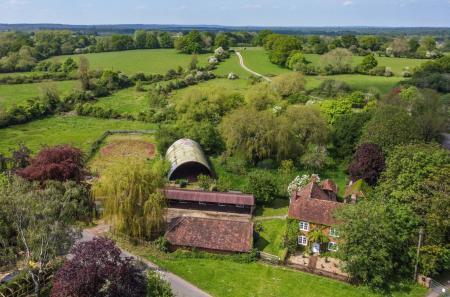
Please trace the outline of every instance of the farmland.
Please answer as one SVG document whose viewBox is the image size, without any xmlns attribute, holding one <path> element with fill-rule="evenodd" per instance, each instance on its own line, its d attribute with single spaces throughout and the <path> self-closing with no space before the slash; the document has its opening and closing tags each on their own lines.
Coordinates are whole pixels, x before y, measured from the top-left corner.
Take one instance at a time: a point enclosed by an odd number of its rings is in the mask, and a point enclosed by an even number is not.
<svg viewBox="0 0 450 297">
<path fill-rule="evenodd" d="M 60 81 L 56 82 L 44 82 L 40 83 L 20 84 L 4 85 L 0 84 L 0 108 L 7 108 L 13 105 L 20 105 L 24 103 L 28 100 L 40 96 L 42 87 L 48 87 L 55 88 L 62 97 L 69 94 L 73 89 L 78 87 L 79 83 L 78 81 Z"/>
<path fill-rule="evenodd" d="M 271 63 L 267 52 L 262 48 L 246 48 L 244 49 L 239 49 L 244 57 L 246 65 L 253 70 L 268 76 L 277 75 L 290 71 L 289 69 L 283 68 Z M 383 57 L 376 56 L 379 65 L 382 66 L 390 67 L 394 73 L 395 76 L 400 76 L 405 67 L 409 67 L 411 70 L 424 62 L 425 61 L 422 59 L 399 58 Z M 305 54 L 305 58 L 314 65 L 319 67 L 320 63 L 320 55 L 316 54 Z M 363 57 L 359 56 L 353 56 L 352 62 L 352 66 L 356 66 L 362 61 Z"/>
<path fill-rule="evenodd" d="M 38 151 L 42 146 L 51 146 L 61 144 L 71 144 L 82 149 L 86 153 L 90 146 L 105 130 L 131 129 L 152 129 L 153 125 L 135 121 L 117 120 L 101 119 L 85 117 L 71 116 L 56 116 L 34 121 L 26 124 L 13 126 L 8 128 L 0 129 L 0 153 L 9 153 L 9 150 L 16 148 L 18 144 L 24 144 L 34 152 Z"/>
<path fill-rule="evenodd" d="M 89 62 L 92 69 L 108 69 L 123 72 L 130 75 L 139 72 L 150 74 L 164 74 L 170 69 L 175 69 L 180 66 L 186 69 L 193 56 L 178 53 L 173 49 L 151 49 L 147 50 L 136 50 L 112 52 L 85 54 L 85 55 Z M 197 55 L 200 65 L 205 64 L 210 54 L 202 54 Z M 50 59 L 63 61 L 70 56 L 57 56 Z M 73 56 L 72 57 L 77 58 L 77 56 Z"/>
</svg>

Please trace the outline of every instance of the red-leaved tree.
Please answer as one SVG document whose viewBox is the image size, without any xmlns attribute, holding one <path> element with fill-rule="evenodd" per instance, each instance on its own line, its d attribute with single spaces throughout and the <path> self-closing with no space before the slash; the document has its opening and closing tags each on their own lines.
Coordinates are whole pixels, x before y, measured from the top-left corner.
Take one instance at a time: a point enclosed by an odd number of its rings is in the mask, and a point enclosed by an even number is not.
<svg viewBox="0 0 450 297">
<path fill-rule="evenodd" d="M 56 147 L 45 148 L 40 151 L 35 158 L 31 160 L 31 164 L 23 169 L 17 171 L 18 175 L 30 181 L 38 181 L 42 182 L 48 180 L 54 180 L 63 181 L 72 180 L 79 181 L 83 179 L 85 172 L 83 154 L 79 149 L 66 145 L 54 146 Z"/>
<path fill-rule="evenodd" d="M 51 292 L 51 297 L 65 297 L 69 296 L 84 297 L 143 297 L 146 293 L 146 287 L 145 278 L 141 270 L 134 265 L 131 258 L 121 256 L 121 251 L 112 240 L 104 238 L 94 238 L 92 241 L 82 242 L 75 245 L 71 251 L 71 258 L 65 262 L 55 275 L 53 279 L 53 284 Z"/>
<path fill-rule="evenodd" d="M 354 181 L 362 179 L 370 185 L 375 185 L 381 173 L 385 167 L 385 159 L 381 148 L 377 144 L 369 143 L 364 143 L 359 146 L 356 151 L 354 156 L 353 161 L 349 166 L 348 170 L 350 174 L 350 178 Z"/>
</svg>

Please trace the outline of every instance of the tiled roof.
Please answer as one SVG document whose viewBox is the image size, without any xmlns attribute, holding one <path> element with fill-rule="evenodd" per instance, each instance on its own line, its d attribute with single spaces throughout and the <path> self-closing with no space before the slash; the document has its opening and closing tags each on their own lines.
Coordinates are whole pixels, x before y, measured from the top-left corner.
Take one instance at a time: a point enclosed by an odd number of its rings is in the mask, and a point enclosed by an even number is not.
<svg viewBox="0 0 450 297">
<path fill-rule="evenodd" d="M 333 217 L 334 210 L 342 205 L 342 203 L 335 201 L 334 198 L 327 195 L 316 182 L 312 181 L 297 192 L 293 196 L 291 199 L 288 212 L 289 217 L 318 224 L 326 225 L 330 226 L 336 223 L 336 221 Z"/>
<path fill-rule="evenodd" d="M 321 184 L 322 189 L 334 192 L 336 194 L 338 194 L 338 188 L 336 184 L 332 180 L 328 179 L 325 179 Z"/>
<path fill-rule="evenodd" d="M 221 192 L 198 191 L 173 188 L 165 188 L 164 192 L 167 199 L 172 200 L 192 201 L 201 202 L 218 203 L 223 204 L 242 205 L 246 205 L 253 206 L 255 202 L 253 195 L 239 193 Z"/>
<path fill-rule="evenodd" d="M 288 216 L 300 220 L 310 222 L 317 224 L 326 225 L 330 226 L 336 224 L 336 221 L 333 216 L 333 212 L 339 207 L 344 204 L 342 203 L 333 201 L 316 199 L 308 199 L 300 198 L 292 202 L 289 207 Z"/>
<path fill-rule="evenodd" d="M 215 219 L 191 217 L 181 217 L 169 228 L 165 235 L 166 238 L 172 245 L 179 246 L 193 247 L 221 251 L 244 252 L 251 250 L 253 243 L 253 222 L 247 222 Z"/>
<path fill-rule="evenodd" d="M 324 200 L 331 200 L 331 199 L 315 182 L 310 182 L 305 186 L 297 192 L 297 200 L 299 197 L 306 198 L 312 198 Z"/>
</svg>

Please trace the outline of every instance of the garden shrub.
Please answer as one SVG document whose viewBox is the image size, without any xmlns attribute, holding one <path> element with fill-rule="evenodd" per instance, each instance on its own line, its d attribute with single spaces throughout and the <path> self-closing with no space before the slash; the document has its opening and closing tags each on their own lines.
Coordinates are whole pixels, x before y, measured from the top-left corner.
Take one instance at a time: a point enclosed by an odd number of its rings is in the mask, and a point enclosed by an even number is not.
<svg viewBox="0 0 450 297">
<path fill-rule="evenodd" d="M 299 229 L 298 225 L 298 221 L 294 219 L 287 219 L 286 221 L 287 227 L 286 225 L 285 233 L 283 237 L 282 247 L 287 249 L 287 251 L 291 254 L 295 253 L 297 249 L 298 245 L 297 240 L 298 242 Z"/>
</svg>

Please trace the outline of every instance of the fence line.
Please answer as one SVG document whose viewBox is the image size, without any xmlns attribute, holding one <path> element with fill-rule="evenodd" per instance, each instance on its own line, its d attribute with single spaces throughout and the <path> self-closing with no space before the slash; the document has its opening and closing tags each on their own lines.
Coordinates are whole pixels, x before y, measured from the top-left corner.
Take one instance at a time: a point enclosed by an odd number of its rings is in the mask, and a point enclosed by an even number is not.
<svg viewBox="0 0 450 297">
<path fill-rule="evenodd" d="M 449 290 L 442 284 L 433 279 L 430 279 L 430 283 L 429 285 L 430 289 L 431 289 L 435 292 L 441 295 L 438 296 L 446 296 L 444 297 L 450 296 Z"/>
</svg>

